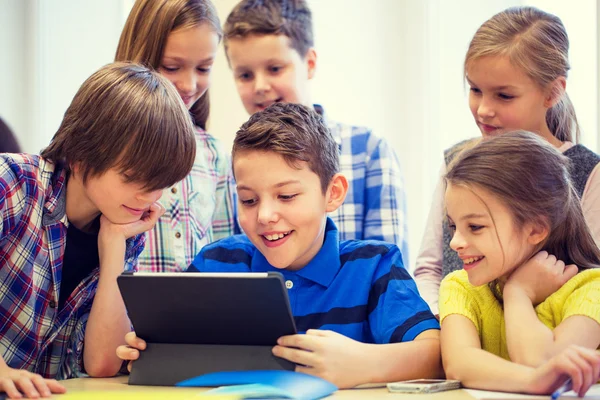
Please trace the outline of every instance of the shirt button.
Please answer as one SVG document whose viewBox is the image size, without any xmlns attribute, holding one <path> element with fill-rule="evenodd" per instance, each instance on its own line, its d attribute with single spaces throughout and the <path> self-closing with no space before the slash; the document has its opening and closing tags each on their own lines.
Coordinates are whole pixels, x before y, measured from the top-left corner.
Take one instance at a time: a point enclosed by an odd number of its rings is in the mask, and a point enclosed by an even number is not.
<svg viewBox="0 0 600 400">
<path fill-rule="evenodd" d="M 176 232 L 175 235 L 175 236 L 177 239 L 181 238 L 181 233 L 180 232 Z"/>
<path fill-rule="evenodd" d="M 292 281 L 291 280 L 287 280 L 285 283 L 286 288 L 289 289 L 293 288 L 293 284 L 294 285 Z"/>
<path fill-rule="evenodd" d="M 52 299 L 49 303 L 49 307 L 53 309 L 56 308 L 56 302 L 53 300 Z"/>
<path fill-rule="evenodd" d="M 172 187 L 171 189 L 171 193 L 175 194 L 177 193 L 177 189 L 176 187 Z"/>
</svg>

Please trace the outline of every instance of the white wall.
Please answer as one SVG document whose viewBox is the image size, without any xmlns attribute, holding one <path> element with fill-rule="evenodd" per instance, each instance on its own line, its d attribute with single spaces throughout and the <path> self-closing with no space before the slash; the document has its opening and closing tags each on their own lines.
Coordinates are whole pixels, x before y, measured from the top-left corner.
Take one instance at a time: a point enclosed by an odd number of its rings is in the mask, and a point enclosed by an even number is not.
<svg viewBox="0 0 600 400">
<path fill-rule="evenodd" d="M 598 128 L 599 88 L 598 75 L 599 45 L 598 17 L 600 0 L 578 0 L 576 6 L 563 0 L 364 0 L 309 0 L 313 11 L 318 59 L 317 74 L 312 83 L 313 100 L 324 105 L 330 117 L 351 123 L 367 125 L 389 140 L 398 153 L 404 169 L 409 212 L 410 255 L 413 261 L 418 249 L 443 150 L 459 140 L 479 134 L 468 111 L 466 91 L 462 77 L 462 62 L 468 43 L 478 26 L 495 13 L 511 5 L 532 4 L 557 14 L 563 19 L 570 36 L 572 70 L 568 80 L 568 90 L 575 105 L 584 133 L 583 142 L 600 152 Z M 63 114 L 81 83 L 100 66 L 112 61 L 122 26 L 134 0 L 0 0 L 0 51 L 4 62 L 0 63 L 0 113 L 16 131 L 25 151 L 37 152 L 46 145 L 58 127 Z M 224 55 L 220 50 L 212 74 L 210 131 L 230 146 L 236 130 L 248 118 L 237 95 Z M 223 22 L 237 0 L 213 0 Z"/>
</svg>

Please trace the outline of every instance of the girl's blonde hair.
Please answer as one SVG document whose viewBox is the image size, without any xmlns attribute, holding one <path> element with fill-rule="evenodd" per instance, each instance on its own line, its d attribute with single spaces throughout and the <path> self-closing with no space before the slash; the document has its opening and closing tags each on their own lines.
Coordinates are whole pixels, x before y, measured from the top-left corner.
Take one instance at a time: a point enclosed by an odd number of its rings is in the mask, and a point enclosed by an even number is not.
<svg viewBox="0 0 600 400">
<path fill-rule="evenodd" d="M 128 17 L 121 35 L 115 57 L 115 61 L 131 61 L 143 64 L 157 70 L 160 66 L 169 33 L 175 30 L 195 27 L 201 24 L 208 23 L 218 35 L 220 41 L 222 37 L 222 30 L 216 9 L 210 0 L 137 0 Z M 208 91 L 193 105 L 190 111 L 196 125 L 205 130 L 209 114 L 209 96 Z"/>
<path fill-rule="evenodd" d="M 548 229 L 548 236 L 533 253 L 544 250 L 568 264 L 574 264 L 581 268 L 600 267 L 600 250 L 596 244 L 583 216 L 580 200 L 570 179 L 570 160 L 538 135 L 524 131 L 515 131 L 482 140 L 474 147 L 463 152 L 451 166 L 445 177 L 446 183 L 487 190 L 498 198 L 512 212 L 516 227 L 521 227 L 527 222 L 541 223 Z"/>
<path fill-rule="evenodd" d="M 464 62 L 464 73 L 465 77 L 471 63 L 484 56 L 508 56 L 512 64 L 522 70 L 544 90 L 559 77 L 566 77 L 570 67 L 568 58 L 569 40 L 564 26 L 560 18 L 533 7 L 511 7 L 497 14 L 488 20 L 478 29 L 470 43 Z M 567 94 L 563 93 L 554 93 L 560 97 L 559 102 L 549 109 L 546 115 L 546 121 L 550 130 L 556 138 L 562 141 L 573 141 L 573 133 L 575 133 L 575 141 L 579 142 L 580 130 L 574 108 Z M 562 87 L 557 86 L 552 89 L 562 91 Z"/>
</svg>

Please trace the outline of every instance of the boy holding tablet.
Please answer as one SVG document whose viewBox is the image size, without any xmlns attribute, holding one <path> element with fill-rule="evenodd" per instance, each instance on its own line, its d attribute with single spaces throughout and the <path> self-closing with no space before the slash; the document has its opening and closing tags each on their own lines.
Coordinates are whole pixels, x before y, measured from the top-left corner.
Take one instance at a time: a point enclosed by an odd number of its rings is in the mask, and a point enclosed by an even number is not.
<svg viewBox="0 0 600 400">
<path fill-rule="evenodd" d="M 306 106 L 290 103 L 277 103 L 253 115 L 237 132 L 232 151 L 233 169 L 237 184 L 239 221 L 245 234 L 223 239 L 203 248 L 188 271 L 213 272 L 262 272 L 277 271 L 283 274 L 299 334 L 281 337 L 272 354 L 298 364 L 296 371 L 317 375 L 344 389 L 365 383 L 396 381 L 418 378 L 434 378 L 442 375 L 438 323 L 426 304 L 420 297 L 413 281 L 403 266 L 401 253 L 396 245 L 378 241 L 339 241 L 337 226 L 326 214 L 335 210 L 343 203 L 348 187 L 347 179 L 339 172 L 339 157 L 336 143 L 320 116 Z M 120 346 L 116 353 L 124 360 L 135 360 L 146 343 L 131 333 L 125 338 L 130 347 Z"/>
</svg>

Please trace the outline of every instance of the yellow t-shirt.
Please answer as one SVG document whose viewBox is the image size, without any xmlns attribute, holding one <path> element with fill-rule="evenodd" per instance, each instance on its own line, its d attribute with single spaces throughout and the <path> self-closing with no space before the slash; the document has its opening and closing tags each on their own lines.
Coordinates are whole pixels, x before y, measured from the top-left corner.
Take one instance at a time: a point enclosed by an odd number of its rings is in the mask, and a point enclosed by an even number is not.
<svg viewBox="0 0 600 400">
<path fill-rule="evenodd" d="M 474 286 L 469 283 L 467 274 L 463 269 L 450 274 L 441 282 L 439 302 L 440 316 L 440 322 L 448 315 L 455 314 L 463 315 L 473 322 L 479 335 L 482 349 L 510 361 L 506 341 L 504 311 L 502 306 L 494 296 L 488 285 Z M 588 316 L 600 324 L 600 269 L 590 269 L 579 273 L 535 308 L 539 320 L 552 330 L 569 316 L 578 315 Z"/>
</svg>

